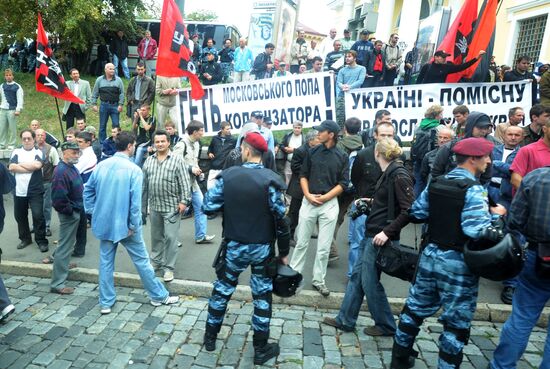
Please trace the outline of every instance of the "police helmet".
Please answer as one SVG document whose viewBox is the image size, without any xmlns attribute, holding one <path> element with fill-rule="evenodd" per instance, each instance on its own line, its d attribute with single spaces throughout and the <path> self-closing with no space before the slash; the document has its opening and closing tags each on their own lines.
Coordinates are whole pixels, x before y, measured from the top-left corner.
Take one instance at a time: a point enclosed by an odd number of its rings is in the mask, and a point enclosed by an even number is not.
<svg viewBox="0 0 550 369">
<path fill-rule="evenodd" d="M 273 280 L 273 293 L 278 296 L 283 298 L 292 296 L 296 294 L 298 290 L 302 285 L 303 275 L 296 271 L 287 265 L 279 264 L 277 270 L 277 274 Z"/>
<path fill-rule="evenodd" d="M 484 278 L 495 281 L 503 281 L 514 277 L 519 274 L 523 266 L 524 258 L 524 252 L 518 240 L 510 234 L 506 234 L 499 242 L 484 239 L 476 240 L 470 240 L 466 245 L 464 249 L 464 260 L 471 272 Z"/>
</svg>

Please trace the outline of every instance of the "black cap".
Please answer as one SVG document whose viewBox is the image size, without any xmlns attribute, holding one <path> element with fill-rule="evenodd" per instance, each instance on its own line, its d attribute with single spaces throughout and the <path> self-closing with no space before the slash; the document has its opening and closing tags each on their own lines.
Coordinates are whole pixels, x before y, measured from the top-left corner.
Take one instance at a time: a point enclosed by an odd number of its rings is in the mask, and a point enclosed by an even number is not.
<svg viewBox="0 0 550 369">
<path fill-rule="evenodd" d="M 263 123 L 267 125 L 272 125 L 272 123 L 273 123 L 271 118 L 269 116 L 265 116 L 263 119 Z"/>
<path fill-rule="evenodd" d="M 251 113 L 251 117 L 256 118 L 263 118 L 264 116 L 262 111 L 254 111 Z"/>
<path fill-rule="evenodd" d="M 349 29 L 344 29 L 343 33 L 350 33 Z"/>
<path fill-rule="evenodd" d="M 326 131 L 332 132 L 336 135 L 340 132 L 341 128 L 340 127 L 335 121 L 329 120 L 325 120 L 318 126 L 314 126 L 313 128 L 319 132 Z"/>
<path fill-rule="evenodd" d="M 362 30 L 361 33 L 361 35 L 370 35 L 368 34 L 372 33 L 367 30 Z"/>
<path fill-rule="evenodd" d="M 434 53 L 434 56 L 440 57 L 444 57 L 445 58 L 451 55 L 452 54 L 447 53 L 443 50 L 439 50 Z"/>
</svg>

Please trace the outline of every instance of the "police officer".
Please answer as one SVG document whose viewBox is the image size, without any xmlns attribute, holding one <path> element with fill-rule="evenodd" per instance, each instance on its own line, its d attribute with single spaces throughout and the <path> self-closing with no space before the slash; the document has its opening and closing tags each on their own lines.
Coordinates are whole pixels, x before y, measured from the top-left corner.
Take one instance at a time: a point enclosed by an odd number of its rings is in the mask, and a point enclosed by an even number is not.
<svg viewBox="0 0 550 369">
<path fill-rule="evenodd" d="M 271 245 L 277 233 L 279 256 L 280 263 L 288 264 L 289 242 L 288 223 L 285 218 L 285 206 L 283 200 L 284 183 L 276 173 L 263 167 L 261 160 L 262 153 L 268 150 L 267 143 L 259 132 L 248 132 L 241 145 L 243 165 L 231 167 L 223 171 L 218 177 L 214 187 L 207 192 L 203 206 L 204 212 L 208 214 L 223 209 L 224 223 L 224 237 L 226 242 L 225 271 L 223 276 L 214 282 L 214 288 L 210 299 L 204 339 L 204 345 L 207 351 L 214 351 L 217 334 L 222 324 L 228 303 L 237 285 L 239 275 L 250 265 L 252 273 L 250 282 L 254 304 L 254 311 L 252 319 L 254 354 L 254 363 L 260 365 L 279 354 L 279 345 L 275 343 L 268 343 L 272 304 L 272 278 L 266 273 L 274 252 Z"/>
<path fill-rule="evenodd" d="M 433 315 L 442 307 L 443 311 L 439 319 L 444 327 L 440 337 L 439 358 L 438 368 L 460 368 L 463 346 L 468 342 L 470 326 L 476 307 L 479 277 L 471 273 L 464 261 L 463 248 L 468 239 L 491 239 L 501 216 L 505 214 L 505 208 L 500 205 L 489 209 L 487 192 L 478 181 L 479 176 L 484 172 L 491 161 L 489 156 L 493 148 L 493 144 L 484 138 L 466 138 L 455 144 L 452 150 L 456 155 L 457 167 L 444 176 L 433 179 L 428 188 L 423 191 L 412 207 L 410 213 L 412 220 L 427 220 L 429 237 L 429 242 L 422 252 L 415 281 L 411 288 L 401 315 L 394 341 L 391 366 L 392 369 L 411 368 L 414 364 L 414 358 L 419 354 L 412 347 L 416 336 L 424 319 Z"/>
</svg>

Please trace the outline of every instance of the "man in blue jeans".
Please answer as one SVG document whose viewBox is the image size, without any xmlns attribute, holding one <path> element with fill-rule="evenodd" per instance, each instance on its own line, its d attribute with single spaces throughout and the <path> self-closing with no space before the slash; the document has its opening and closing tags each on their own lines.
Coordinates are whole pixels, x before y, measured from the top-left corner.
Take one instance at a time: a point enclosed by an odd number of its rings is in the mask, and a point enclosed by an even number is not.
<svg viewBox="0 0 550 369">
<path fill-rule="evenodd" d="M 117 153 L 99 164 L 86 184 L 84 191 L 84 205 L 86 213 L 92 215 L 92 231 L 100 243 L 99 284 L 99 301 L 101 314 L 109 314 L 116 300 L 116 293 L 114 285 L 114 265 L 116 253 L 119 241 L 124 245 L 138 272 L 141 280 L 150 298 L 151 305 L 156 306 L 178 303 L 179 296 L 170 296 L 163 284 L 156 278 L 142 235 L 142 214 L 141 209 L 143 174 L 140 168 L 131 161 L 130 157 L 135 153 L 135 137 L 130 132 L 120 132 L 115 140 Z"/>
<path fill-rule="evenodd" d="M 99 139 L 102 144 L 106 137 L 106 129 L 109 116 L 112 122 L 112 127 L 119 127 L 119 118 L 124 102 L 124 86 L 122 80 L 117 76 L 115 76 L 115 66 L 111 63 L 107 63 L 105 66 L 105 75 L 98 77 L 94 85 L 91 102 L 94 112 L 99 112 L 99 121 L 100 125 L 99 130 Z M 96 104 L 98 97 L 100 98 L 101 104 L 99 110 Z"/>
<path fill-rule="evenodd" d="M 525 351 L 531 331 L 537 322 L 545 305 L 550 299 L 550 264 L 546 261 L 546 275 L 541 274 L 542 268 L 537 271 L 536 265 L 541 254 L 550 255 L 550 229 L 548 225 L 550 210 L 547 199 L 550 192 L 550 167 L 548 166 L 532 171 L 524 177 L 511 205 L 508 220 L 508 231 L 518 237 L 526 238 L 528 242 L 527 258 L 522 271 L 518 277 L 518 281 L 512 301 L 512 313 L 504 325 L 501 334 L 499 344 L 496 349 L 489 367 L 491 369 L 508 369 L 516 368 L 516 364 Z M 542 362 L 538 368 L 542 369 L 550 369 L 550 336 L 547 335 Z"/>
</svg>

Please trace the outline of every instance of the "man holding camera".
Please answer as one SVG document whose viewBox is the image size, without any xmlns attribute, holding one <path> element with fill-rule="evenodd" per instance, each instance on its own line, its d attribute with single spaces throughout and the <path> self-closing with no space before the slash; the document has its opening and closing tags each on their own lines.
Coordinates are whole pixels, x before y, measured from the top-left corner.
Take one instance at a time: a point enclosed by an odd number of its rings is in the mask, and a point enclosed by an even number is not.
<svg viewBox="0 0 550 369">
<path fill-rule="evenodd" d="M 254 364 L 261 365 L 279 354 L 279 345 L 275 343 L 268 343 L 272 304 L 273 275 L 267 271 L 276 263 L 288 264 L 289 242 L 289 234 L 288 223 L 285 219 L 285 206 L 283 200 L 283 192 L 286 187 L 278 175 L 261 164 L 261 154 L 269 149 L 266 142 L 259 132 L 249 132 L 241 143 L 243 166 L 233 166 L 223 171 L 218 177 L 214 187 L 207 192 L 203 208 L 206 213 L 213 213 L 223 209 L 224 227 L 224 234 L 226 245 L 224 269 L 214 283 L 214 288 L 210 299 L 204 339 L 204 346 L 207 351 L 214 351 L 217 335 L 221 328 L 228 303 L 237 285 L 239 275 L 250 266 L 251 270 L 251 286 L 254 303 L 254 311 L 252 319 L 254 355 Z M 273 243 L 277 234 L 279 257 L 274 259 Z"/>
</svg>

